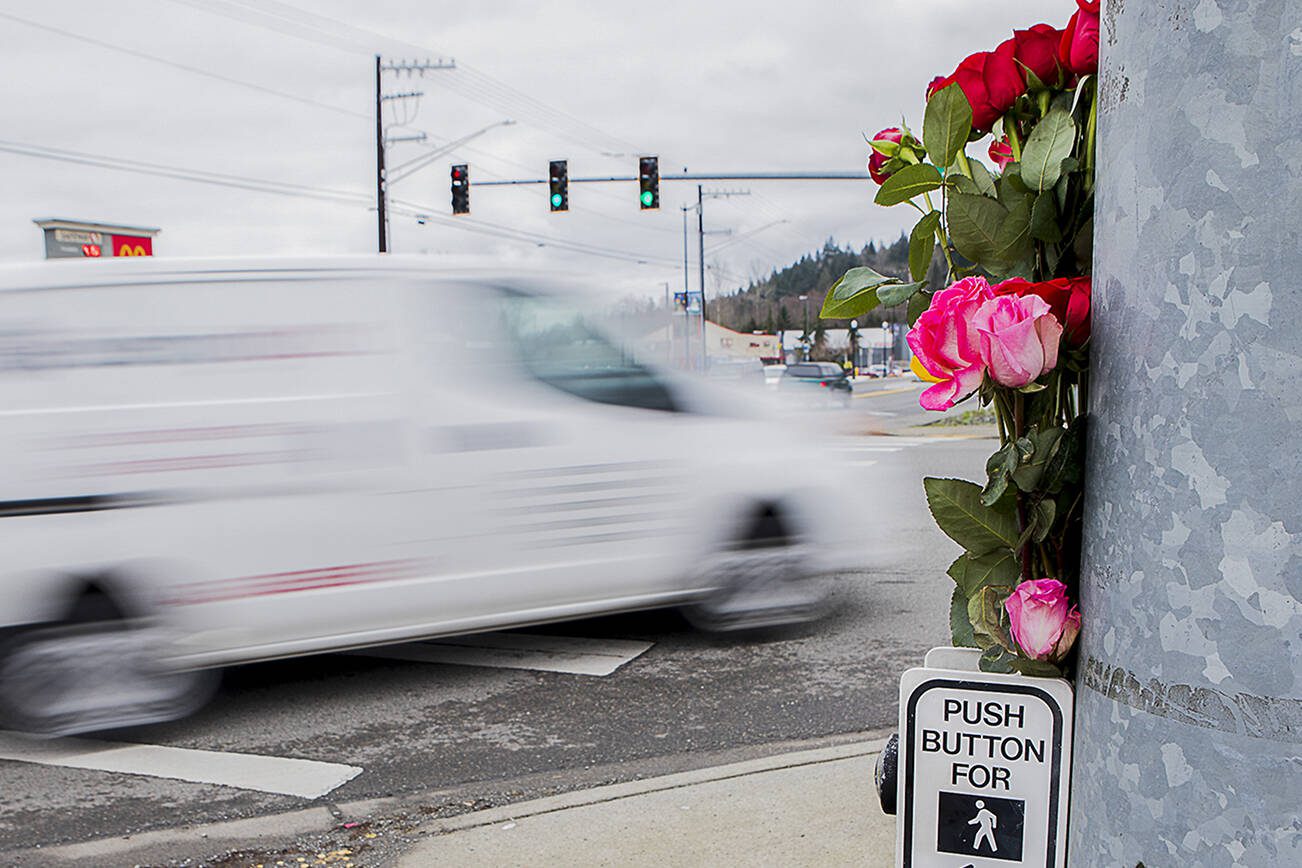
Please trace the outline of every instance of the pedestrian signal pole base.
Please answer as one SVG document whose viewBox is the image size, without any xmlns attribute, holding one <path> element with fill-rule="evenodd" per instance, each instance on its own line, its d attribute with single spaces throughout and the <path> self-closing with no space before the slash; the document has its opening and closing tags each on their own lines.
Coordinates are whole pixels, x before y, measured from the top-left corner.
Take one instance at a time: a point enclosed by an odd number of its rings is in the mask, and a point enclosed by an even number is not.
<svg viewBox="0 0 1302 868">
<path fill-rule="evenodd" d="M 979 672 L 977 649 L 937 648 L 928 653 L 924 666 L 906 671 L 900 681 L 898 765 L 894 776 L 897 823 L 896 866 L 910 868 L 1065 868 L 1067 817 L 1073 721 L 1073 692 L 1066 680 Z M 883 784 L 891 775 L 878 773 Z"/>
</svg>

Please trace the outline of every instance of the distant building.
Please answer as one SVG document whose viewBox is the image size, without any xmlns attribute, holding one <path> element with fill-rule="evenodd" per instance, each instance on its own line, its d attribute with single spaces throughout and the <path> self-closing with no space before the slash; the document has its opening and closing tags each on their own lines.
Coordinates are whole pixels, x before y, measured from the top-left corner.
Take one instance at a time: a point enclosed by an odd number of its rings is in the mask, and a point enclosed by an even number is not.
<svg viewBox="0 0 1302 868">
<path fill-rule="evenodd" d="M 702 349 L 709 360 L 759 359 L 765 364 L 779 363 L 782 359 L 781 345 L 778 335 L 763 333 L 744 333 L 735 331 L 706 320 L 704 338 L 700 332 L 699 319 L 691 318 L 689 323 L 681 314 L 671 322 L 643 336 L 640 343 L 649 358 L 658 358 L 678 367 L 699 368 Z"/>
<path fill-rule="evenodd" d="M 157 228 L 139 227 L 55 218 L 41 218 L 33 221 L 41 228 L 44 234 L 46 259 L 67 258 L 99 258 L 129 256 L 153 256 L 152 241 L 161 230 Z"/>
</svg>

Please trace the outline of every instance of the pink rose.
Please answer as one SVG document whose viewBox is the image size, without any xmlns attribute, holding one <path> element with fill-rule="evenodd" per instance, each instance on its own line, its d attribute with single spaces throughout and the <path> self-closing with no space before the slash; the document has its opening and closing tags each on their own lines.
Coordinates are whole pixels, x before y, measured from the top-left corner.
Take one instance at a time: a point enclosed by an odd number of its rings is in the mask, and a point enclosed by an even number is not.
<svg viewBox="0 0 1302 868">
<path fill-rule="evenodd" d="M 1044 578 L 1022 582 L 1005 601 L 1005 608 L 1009 615 L 1012 637 L 1023 652 L 1033 659 L 1059 661 L 1066 656 L 1079 632 L 1081 624 L 1080 612 L 1067 598 L 1065 585 L 1056 579 Z"/>
<path fill-rule="evenodd" d="M 871 153 L 868 164 L 868 171 L 874 182 L 882 185 L 890 175 L 883 170 L 884 165 L 890 158 L 874 149 Z M 873 141 L 888 141 L 897 143 L 901 142 L 904 133 L 898 128 L 888 128 L 879 132 L 873 137 Z"/>
<path fill-rule="evenodd" d="M 923 392 L 920 398 L 921 407 L 930 410 L 946 410 L 980 386 L 985 368 L 980 352 L 981 338 L 974 325 L 974 318 L 980 308 L 994 298 L 986 279 L 979 277 L 968 277 L 937 293 L 908 334 L 907 341 L 913 353 L 923 366 L 938 382 Z"/>
<path fill-rule="evenodd" d="M 1003 295 L 986 302 L 976 312 L 972 323 L 980 337 L 980 360 L 995 381 L 1010 388 L 1019 388 L 1033 381 L 1055 366 L 1063 327 L 1052 314 L 1049 304 L 1037 295 Z"/>
<path fill-rule="evenodd" d="M 1083 346 L 1090 337 L 1090 312 L 1091 280 L 1089 276 L 1070 278 L 1062 278 L 1034 283 L 1018 278 L 1011 278 L 991 288 L 996 296 L 1010 294 L 1020 296 L 1032 294 L 1044 299 L 1050 306 L 1052 315 L 1064 326 L 1062 342 L 1069 347 Z"/>
</svg>

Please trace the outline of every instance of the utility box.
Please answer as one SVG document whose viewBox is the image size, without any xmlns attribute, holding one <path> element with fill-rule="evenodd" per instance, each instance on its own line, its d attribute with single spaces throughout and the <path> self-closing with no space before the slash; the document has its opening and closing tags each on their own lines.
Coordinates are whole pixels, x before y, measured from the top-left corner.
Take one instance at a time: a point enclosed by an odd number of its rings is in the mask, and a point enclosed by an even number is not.
<svg viewBox="0 0 1302 868">
<path fill-rule="evenodd" d="M 101 258 L 131 256 L 153 256 L 152 241 L 161 229 L 54 218 L 42 218 L 34 220 L 44 233 L 45 255 L 47 259 L 72 258 Z"/>
<path fill-rule="evenodd" d="M 1065 866 L 1067 818 L 1073 718 L 1073 693 L 1069 683 L 1061 679 L 985 673 L 975 667 L 979 652 L 962 649 L 933 649 L 924 667 L 905 671 L 900 684 L 900 731 L 897 788 L 897 866 L 904 868 L 1059 868 Z"/>
</svg>

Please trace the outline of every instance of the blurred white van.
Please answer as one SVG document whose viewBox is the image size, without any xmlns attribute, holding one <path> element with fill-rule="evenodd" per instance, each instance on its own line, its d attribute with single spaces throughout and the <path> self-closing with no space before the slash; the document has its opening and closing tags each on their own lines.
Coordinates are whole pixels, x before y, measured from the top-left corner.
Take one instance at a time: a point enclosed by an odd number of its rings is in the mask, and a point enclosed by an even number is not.
<svg viewBox="0 0 1302 868">
<path fill-rule="evenodd" d="M 770 423 L 715 404 L 707 383 L 689 382 L 636 361 L 587 323 L 569 280 L 431 266 L 427 260 L 370 257 L 320 261 L 119 261 L 38 264 L 0 269 L 0 682 L 4 726 L 61 735 L 172 718 L 204 701 L 212 670 L 223 665 L 660 606 L 683 605 L 704 627 L 748 627 L 810 618 L 820 611 L 825 587 L 816 577 L 846 563 L 837 516 L 846 514 L 835 469 Z"/>
</svg>

